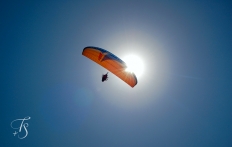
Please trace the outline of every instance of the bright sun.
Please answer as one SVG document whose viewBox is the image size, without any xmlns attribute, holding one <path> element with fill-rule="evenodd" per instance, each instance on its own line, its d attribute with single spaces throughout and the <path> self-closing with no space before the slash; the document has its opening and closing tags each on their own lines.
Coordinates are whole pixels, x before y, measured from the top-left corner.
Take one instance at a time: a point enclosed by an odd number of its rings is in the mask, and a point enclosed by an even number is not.
<svg viewBox="0 0 232 147">
<path fill-rule="evenodd" d="M 144 66 L 142 61 L 138 56 L 134 55 L 127 55 L 129 56 L 125 56 L 123 59 L 123 60 L 127 65 L 128 68 L 125 70 L 129 72 L 134 72 L 137 77 L 140 77 L 142 74 L 144 70 Z"/>
</svg>

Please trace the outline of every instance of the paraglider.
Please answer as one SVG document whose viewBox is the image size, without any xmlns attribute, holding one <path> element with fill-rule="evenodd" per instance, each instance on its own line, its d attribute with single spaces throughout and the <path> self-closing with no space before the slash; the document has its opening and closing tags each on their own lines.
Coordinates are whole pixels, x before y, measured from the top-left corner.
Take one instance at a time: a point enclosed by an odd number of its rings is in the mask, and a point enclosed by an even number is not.
<svg viewBox="0 0 232 147">
<path fill-rule="evenodd" d="M 84 48 L 82 54 L 96 63 L 100 65 L 114 74 L 122 80 L 132 87 L 133 87 L 138 83 L 136 75 L 132 72 L 130 72 L 126 71 L 127 67 L 126 63 L 116 56 L 108 51 L 104 49 L 96 47 L 89 46 Z M 108 78 L 108 73 L 102 76 L 102 82 L 106 81 Z"/>
<path fill-rule="evenodd" d="M 108 80 L 108 71 L 106 74 L 102 75 L 102 82 L 103 82 Z"/>
</svg>

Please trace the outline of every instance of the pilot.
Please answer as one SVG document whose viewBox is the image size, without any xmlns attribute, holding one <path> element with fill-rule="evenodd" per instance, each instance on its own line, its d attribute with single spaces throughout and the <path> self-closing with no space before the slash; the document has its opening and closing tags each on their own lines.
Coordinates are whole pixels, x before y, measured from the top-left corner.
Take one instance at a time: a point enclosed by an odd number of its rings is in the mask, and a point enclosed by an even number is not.
<svg viewBox="0 0 232 147">
<path fill-rule="evenodd" d="M 103 82 L 108 80 L 108 71 L 106 74 L 102 75 L 102 82 Z"/>
</svg>

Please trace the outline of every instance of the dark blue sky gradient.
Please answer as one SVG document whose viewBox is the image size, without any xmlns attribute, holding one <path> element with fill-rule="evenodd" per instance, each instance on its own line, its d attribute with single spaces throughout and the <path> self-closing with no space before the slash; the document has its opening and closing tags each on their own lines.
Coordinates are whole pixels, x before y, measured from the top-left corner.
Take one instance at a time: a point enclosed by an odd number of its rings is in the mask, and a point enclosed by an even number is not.
<svg viewBox="0 0 232 147">
<path fill-rule="evenodd" d="M 212 0 L 193 1 L 143 0 L 127 0 L 107 1 L 103 0 L 67 1 L 58 0 L 56 1 L 0 1 L 0 19 L 0 56 L 1 90 L 0 94 L 1 132 L 0 146 L 26 146 L 30 147 L 53 146 L 60 147 L 67 146 L 100 147 L 104 146 L 109 147 L 165 147 L 169 146 L 188 147 L 232 147 L 232 24 L 232 1 Z M 101 75 L 107 71 L 80 54 L 85 46 L 97 46 L 110 51 L 119 57 L 132 53 L 137 55 L 144 61 L 145 67 L 144 74 L 138 78 L 138 85 L 132 88 L 110 73 L 108 82 L 101 83 Z M 22 141 L 12 134 L 15 130 L 10 127 L 11 121 L 30 116 L 28 131 L 28 136 Z"/>
</svg>

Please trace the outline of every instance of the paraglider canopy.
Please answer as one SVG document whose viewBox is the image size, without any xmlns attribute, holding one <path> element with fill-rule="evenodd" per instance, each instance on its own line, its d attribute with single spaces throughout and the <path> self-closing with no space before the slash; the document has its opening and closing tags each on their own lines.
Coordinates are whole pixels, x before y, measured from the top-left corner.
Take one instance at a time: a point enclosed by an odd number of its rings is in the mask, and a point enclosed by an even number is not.
<svg viewBox="0 0 232 147">
<path fill-rule="evenodd" d="M 108 51 L 104 49 L 96 47 L 88 46 L 83 49 L 82 55 L 83 55 L 100 65 L 108 70 L 117 76 L 125 82 L 132 87 L 134 87 L 137 83 L 138 82 L 136 77 L 134 73 L 126 71 L 127 67 L 126 63 L 116 56 Z"/>
</svg>

